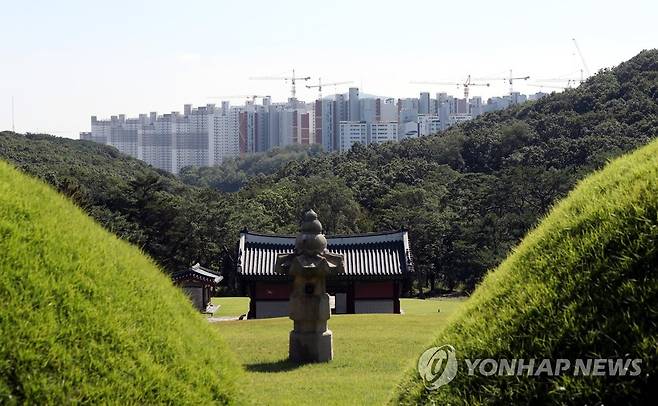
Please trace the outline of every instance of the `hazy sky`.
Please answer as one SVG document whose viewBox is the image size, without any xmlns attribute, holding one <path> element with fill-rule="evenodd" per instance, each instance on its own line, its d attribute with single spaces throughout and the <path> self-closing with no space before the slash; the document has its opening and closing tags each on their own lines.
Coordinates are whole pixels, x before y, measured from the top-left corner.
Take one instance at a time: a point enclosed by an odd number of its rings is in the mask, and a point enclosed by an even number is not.
<svg viewBox="0 0 658 406">
<path fill-rule="evenodd" d="M 531 75 L 531 79 L 576 76 L 581 65 L 571 38 L 576 37 L 591 72 L 615 65 L 644 49 L 658 47 L 658 2 L 654 1 L 436 1 L 283 1 L 192 1 L 14 1 L 0 0 L 0 130 L 11 129 L 11 100 L 14 96 L 16 130 L 22 132 L 43 132 L 77 138 L 79 131 L 89 131 L 89 117 L 124 113 L 132 117 L 141 112 L 182 110 L 183 103 L 204 104 L 215 101 L 210 96 L 266 94 L 281 102 L 289 96 L 290 86 L 282 81 L 252 81 L 249 76 L 282 75 L 294 68 L 299 74 L 322 78 L 325 82 L 351 80 L 366 93 L 399 97 L 416 95 L 422 90 L 463 94 L 459 88 L 411 85 L 412 80 L 452 81 L 463 80 L 468 73 L 476 77 L 505 76 L 510 68 L 520 75 Z M 471 94 L 487 96 L 509 92 L 504 81 L 495 81 L 490 89 L 473 88 Z M 312 100 L 318 93 L 298 85 L 298 98 Z M 515 89 L 528 93 L 540 89 L 518 84 Z M 333 93 L 334 88 L 326 88 L 325 94 Z"/>
</svg>

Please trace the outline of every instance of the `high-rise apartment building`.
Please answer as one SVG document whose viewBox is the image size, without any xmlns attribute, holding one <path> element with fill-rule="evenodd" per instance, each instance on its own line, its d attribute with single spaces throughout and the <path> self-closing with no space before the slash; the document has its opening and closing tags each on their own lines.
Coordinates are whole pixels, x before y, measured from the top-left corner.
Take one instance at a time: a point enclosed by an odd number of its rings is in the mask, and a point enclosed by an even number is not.
<svg viewBox="0 0 658 406">
<path fill-rule="evenodd" d="M 434 134 L 440 132 L 442 128 L 441 123 L 439 116 L 426 114 L 419 114 L 418 119 L 418 136 L 426 136 Z"/>
<path fill-rule="evenodd" d="M 421 92 L 420 94 L 418 112 L 420 114 L 430 114 L 430 105 L 431 107 L 430 98 L 430 93 L 428 92 Z"/>
<path fill-rule="evenodd" d="M 211 104 L 204 107 L 199 107 L 193 110 L 191 106 L 186 104 L 183 115 L 177 112 L 171 114 L 172 124 L 172 167 L 171 172 L 178 173 L 183 167 L 190 166 L 207 166 L 209 162 L 210 151 L 209 150 L 209 132 L 208 123 L 211 115 L 214 114 L 215 106 Z"/>
<path fill-rule="evenodd" d="M 360 99 L 360 115 L 359 113 L 360 121 L 365 121 L 369 123 L 373 122 L 378 121 L 378 111 L 380 104 L 380 99 L 368 98 Z M 355 119 L 351 121 L 356 121 Z"/>
<path fill-rule="evenodd" d="M 419 106 L 418 99 L 410 98 L 405 99 L 401 99 L 398 101 L 399 129 L 399 139 L 409 138 L 417 136 L 417 126 L 418 108 Z"/>
<path fill-rule="evenodd" d="M 237 107 L 229 107 L 228 103 L 222 103 L 222 108 L 214 113 L 209 121 L 209 141 L 211 154 L 210 155 L 209 165 L 221 165 L 226 158 L 238 156 L 240 153 L 240 120 L 241 108 Z"/>
<path fill-rule="evenodd" d="M 343 152 L 350 150 L 354 144 L 359 143 L 367 146 L 368 140 L 368 124 L 363 121 L 342 121 L 339 123 L 340 145 L 340 151 Z"/>
<path fill-rule="evenodd" d="M 349 104 L 348 121 L 361 121 L 360 112 L 361 107 L 360 106 L 359 93 L 359 89 L 353 87 L 349 89 Z"/>
<path fill-rule="evenodd" d="M 369 123 L 369 131 L 368 144 L 378 144 L 391 141 L 398 141 L 398 125 L 397 121 L 388 121 L 386 122 L 383 121 L 379 122 Z"/>
<path fill-rule="evenodd" d="M 329 99 L 317 99 L 315 105 L 315 142 L 322 145 L 325 151 L 332 151 L 337 150 L 336 135 L 337 130 L 336 121 L 337 116 L 336 111 L 336 102 Z"/>
<path fill-rule="evenodd" d="M 379 121 L 385 122 L 398 121 L 398 107 L 395 102 L 395 99 L 389 98 L 384 100 L 380 104 L 380 114 Z"/>
<path fill-rule="evenodd" d="M 147 123 L 145 123 L 138 131 L 138 153 L 136 157 L 148 163 L 157 168 L 171 172 L 172 168 L 172 122 L 169 115 L 157 117 L 157 113 L 152 112 Z"/>
</svg>

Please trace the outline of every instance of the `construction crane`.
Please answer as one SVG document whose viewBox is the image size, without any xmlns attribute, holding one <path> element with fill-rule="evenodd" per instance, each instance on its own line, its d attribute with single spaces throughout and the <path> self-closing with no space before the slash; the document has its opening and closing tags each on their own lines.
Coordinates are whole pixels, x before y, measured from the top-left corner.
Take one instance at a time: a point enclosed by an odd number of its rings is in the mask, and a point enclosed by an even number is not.
<svg viewBox="0 0 658 406">
<path fill-rule="evenodd" d="M 503 80 L 508 82 L 510 87 L 510 94 L 514 93 L 513 92 L 513 85 L 514 81 L 523 80 L 527 80 L 531 77 L 529 76 L 524 76 L 514 77 L 512 73 L 512 70 L 510 68 L 509 72 L 509 76 L 507 77 L 482 78 L 477 78 L 477 80 Z"/>
<path fill-rule="evenodd" d="M 489 87 L 491 83 L 476 83 L 471 80 L 471 75 L 469 74 L 466 79 L 463 83 L 455 82 L 442 82 L 420 81 L 413 81 L 409 83 L 415 84 L 438 85 L 440 86 L 451 85 L 459 87 L 463 87 L 464 91 L 464 97 L 468 102 L 469 91 L 470 87 L 475 86 L 482 86 Z"/>
<path fill-rule="evenodd" d="M 296 99 L 296 81 L 307 81 L 311 79 L 310 75 L 305 77 L 297 77 L 294 68 L 292 71 L 292 76 L 274 76 L 252 77 L 248 78 L 251 80 L 283 80 L 287 82 L 290 81 L 291 83 L 291 95 L 293 99 Z"/>
<path fill-rule="evenodd" d="M 581 74 L 581 78 L 580 79 L 569 77 L 576 72 L 565 75 L 561 77 L 541 79 L 535 79 L 538 81 L 535 83 L 543 83 L 547 82 L 560 83 L 564 83 L 567 85 L 560 87 L 566 88 L 570 88 L 575 86 L 578 84 L 583 82 L 582 74 L 582 70 L 580 70 Z"/>
<path fill-rule="evenodd" d="M 582 64 L 581 75 L 581 82 L 582 84 L 584 80 L 583 75 L 583 68 L 584 70 L 587 78 L 588 77 L 590 76 L 590 72 L 579 46 L 575 38 L 571 38 L 575 46 L 577 52 Z"/>
<path fill-rule="evenodd" d="M 306 85 L 306 88 L 317 88 L 318 90 L 318 98 L 321 99 L 322 97 L 322 87 L 325 86 L 335 86 L 339 85 L 350 84 L 354 82 L 352 81 L 345 81 L 341 82 L 325 83 L 323 85 L 321 78 L 318 78 L 318 84 L 316 85 Z"/>
<path fill-rule="evenodd" d="M 537 87 L 542 89 L 545 88 L 557 89 L 561 90 L 570 89 L 571 87 L 556 86 L 552 85 L 547 85 L 538 83 L 536 84 L 528 84 L 527 86 L 533 87 Z"/>
<path fill-rule="evenodd" d="M 251 95 L 232 95 L 230 96 L 217 96 L 207 97 L 210 99 L 218 99 L 222 100 L 237 99 L 247 99 L 247 100 L 251 99 L 251 103 L 254 104 L 256 99 L 259 98 L 266 98 L 271 96 Z"/>
</svg>

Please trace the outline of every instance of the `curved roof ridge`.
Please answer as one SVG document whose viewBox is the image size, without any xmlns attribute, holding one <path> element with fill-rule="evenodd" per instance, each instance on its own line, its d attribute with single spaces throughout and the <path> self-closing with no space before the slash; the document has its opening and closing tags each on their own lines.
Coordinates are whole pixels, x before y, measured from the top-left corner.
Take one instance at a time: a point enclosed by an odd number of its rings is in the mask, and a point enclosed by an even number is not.
<svg viewBox="0 0 658 406">
<path fill-rule="evenodd" d="M 359 237 L 376 236 L 381 235 L 402 234 L 408 231 L 400 228 L 399 230 L 394 230 L 374 232 L 361 233 L 349 234 L 325 234 L 325 238 L 340 238 Z M 297 234 L 287 234 L 265 233 L 250 231 L 242 231 L 241 234 L 258 236 L 265 237 L 290 238 L 296 238 Z"/>
</svg>

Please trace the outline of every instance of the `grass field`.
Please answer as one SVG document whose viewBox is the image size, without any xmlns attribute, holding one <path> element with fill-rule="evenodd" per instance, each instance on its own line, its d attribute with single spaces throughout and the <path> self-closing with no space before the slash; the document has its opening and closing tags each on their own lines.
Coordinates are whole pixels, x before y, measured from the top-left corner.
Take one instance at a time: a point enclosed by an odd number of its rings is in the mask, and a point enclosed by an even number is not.
<svg viewBox="0 0 658 406">
<path fill-rule="evenodd" d="M 220 306 L 218 310 L 212 315 L 215 317 L 238 317 L 248 312 L 249 302 L 249 297 L 225 297 L 221 298 L 217 297 L 211 298 L 211 303 Z"/>
<path fill-rule="evenodd" d="M 222 322 L 214 324 L 231 346 L 246 370 L 245 392 L 258 404 L 323 404 L 383 404 L 389 400 L 398 381 L 455 311 L 464 303 L 464 299 L 428 300 L 402 299 L 401 306 L 405 315 L 388 314 L 336 315 L 329 320 L 329 328 L 333 331 L 334 347 L 334 360 L 327 364 L 314 364 L 299 366 L 287 362 L 288 336 L 293 322 L 287 318 Z M 238 315 L 246 311 L 248 300 L 244 298 L 216 298 L 215 303 L 222 305 L 217 315 L 225 316 Z"/>
</svg>

